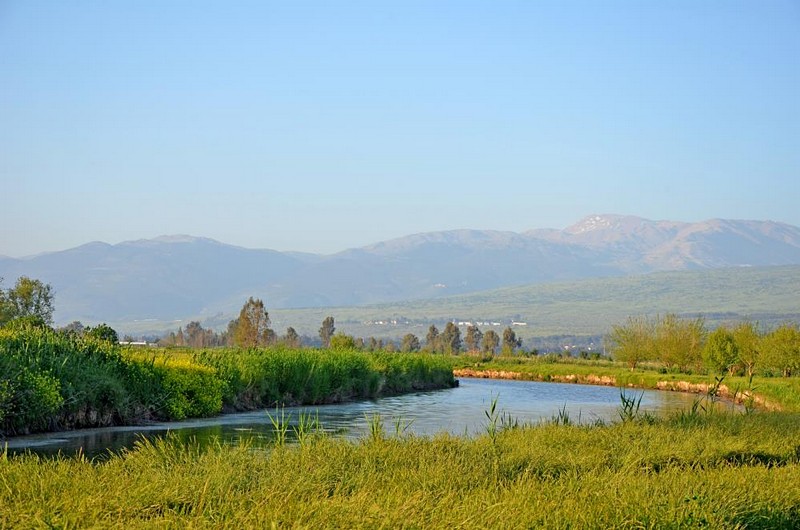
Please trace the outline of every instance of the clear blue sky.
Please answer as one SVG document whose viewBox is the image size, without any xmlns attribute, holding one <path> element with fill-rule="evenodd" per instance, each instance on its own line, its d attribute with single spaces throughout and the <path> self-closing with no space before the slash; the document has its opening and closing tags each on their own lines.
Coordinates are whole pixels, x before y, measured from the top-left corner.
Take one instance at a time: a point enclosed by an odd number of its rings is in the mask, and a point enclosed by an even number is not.
<svg viewBox="0 0 800 530">
<path fill-rule="evenodd" d="M 248 247 L 329 252 L 416 232 L 460 228 L 516 230 L 566 226 L 591 213 L 618 213 L 687 221 L 713 218 L 768 219 L 800 225 L 800 4 L 796 1 L 415 1 L 89 2 L 3 0 L 0 11 L 0 254 L 18 256 L 100 240 L 112 242 L 186 232 Z"/>
</svg>

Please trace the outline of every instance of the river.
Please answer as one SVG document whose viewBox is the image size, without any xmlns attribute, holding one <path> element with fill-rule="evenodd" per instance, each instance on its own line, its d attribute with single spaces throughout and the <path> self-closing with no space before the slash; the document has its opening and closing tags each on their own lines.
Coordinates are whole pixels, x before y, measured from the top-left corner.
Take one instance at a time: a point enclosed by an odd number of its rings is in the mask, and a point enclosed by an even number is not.
<svg viewBox="0 0 800 530">
<path fill-rule="evenodd" d="M 323 429 L 335 436 L 356 440 L 369 432 L 368 418 L 380 414 L 387 435 L 394 435 L 399 427 L 409 434 L 431 435 L 445 431 L 455 435 L 471 435 L 485 431 L 487 420 L 485 412 L 490 409 L 493 400 L 497 398 L 497 412 L 522 423 L 537 423 L 557 415 L 563 410 L 573 422 L 613 421 L 619 419 L 617 411 L 620 405 L 620 390 L 614 387 L 523 381 L 483 379 L 460 379 L 460 387 L 342 404 L 305 407 L 288 407 L 283 410 L 291 425 L 296 425 L 300 413 L 317 414 Z M 6 442 L 9 453 L 29 451 L 44 455 L 64 454 L 73 455 L 80 451 L 89 458 L 102 457 L 125 448 L 131 448 L 142 436 L 152 438 L 172 432 L 182 440 L 196 440 L 202 444 L 214 440 L 233 445 L 247 439 L 255 445 L 270 444 L 273 438 L 273 429 L 267 411 L 275 415 L 275 410 L 268 411 L 260 410 L 185 421 L 156 423 L 143 426 L 124 426 L 53 433 L 9 438 Z M 689 408 L 697 395 L 647 390 L 626 389 L 628 396 L 641 396 L 641 409 L 658 415 L 676 410 Z"/>
</svg>

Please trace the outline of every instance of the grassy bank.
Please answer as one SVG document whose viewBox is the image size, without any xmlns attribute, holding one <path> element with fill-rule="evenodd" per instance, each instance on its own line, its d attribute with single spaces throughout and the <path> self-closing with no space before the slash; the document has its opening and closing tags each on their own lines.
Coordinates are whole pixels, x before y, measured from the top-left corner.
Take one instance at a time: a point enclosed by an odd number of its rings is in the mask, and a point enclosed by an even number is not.
<svg viewBox="0 0 800 530">
<path fill-rule="evenodd" d="M 661 421 L 634 421 L 602 426 L 573 426 L 552 424 L 505 430 L 494 436 L 417 438 L 375 437 L 356 442 L 320 438 L 302 445 L 257 452 L 247 447 L 214 446 L 203 450 L 168 440 L 142 444 L 136 449 L 102 463 L 71 459 L 43 460 L 34 456 L 0 457 L 0 527 L 169 527 L 458 528 L 576 527 L 581 528 L 795 528 L 800 517 L 800 420 L 796 414 L 765 413 L 752 415 L 677 415 Z"/>
<path fill-rule="evenodd" d="M 46 329 L 29 328 L 20 330 L 0 330 L 0 436 L 31 432 L 136 423 L 148 419 L 171 420 L 213 415 L 225 410 L 243 410 L 279 404 L 319 404 L 427 389 L 453 386 L 455 382 L 449 360 L 424 354 L 374 354 L 352 351 L 293 349 L 135 350 L 128 350 L 106 342 L 59 333 Z"/>
<path fill-rule="evenodd" d="M 500 356 L 486 362 L 467 355 L 452 358 L 457 376 L 480 376 L 515 379 L 605 385 L 676 391 L 685 391 L 703 393 L 715 383 L 715 376 L 705 374 L 666 373 L 657 365 L 644 365 L 632 371 L 623 364 L 607 360 L 585 360 L 573 358 L 558 358 L 553 356 L 504 358 Z M 721 396 L 740 399 L 750 394 L 755 397 L 756 405 L 766 409 L 800 412 L 800 378 L 764 377 L 755 376 L 752 381 L 745 377 L 726 376 L 721 387 Z"/>
</svg>

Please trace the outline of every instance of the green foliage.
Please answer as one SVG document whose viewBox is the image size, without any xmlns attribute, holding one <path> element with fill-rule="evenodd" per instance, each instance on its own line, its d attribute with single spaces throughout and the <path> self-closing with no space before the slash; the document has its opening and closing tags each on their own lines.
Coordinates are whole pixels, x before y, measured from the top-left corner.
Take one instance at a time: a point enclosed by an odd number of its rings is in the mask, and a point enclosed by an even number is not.
<svg viewBox="0 0 800 530">
<path fill-rule="evenodd" d="M 469 325 L 467 328 L 464 341 L 466 348 L 468 352 L 476 352 L 480 350 L 483 334 L 477 326 L 473 325 Z"/>
<path fill-rule="evenodd" d="M 507 327 L 504 331 L 502 337 L 502 353 L 505 355 L 512 355 L 522 344 L 522 340 L 516 336 L 516 334 L 511 327 Z"/>
<path fill-rule="evenodd" d="M 55 332 L 47 327 L 0 328 L 0 434 L 12 434 L 56 428 L 74 428 L 136 422 L 145 419 L 177 419 L 218 414 L 224 406 L 239 409 L 252 409 L 277 404 L 314 404 L 375 397 L 383 393 L 396 393 L 455 385 L 451 367 L 445 359 L 416 354 L 371 354 L 350 350 L 323 350 L 274 348 L 245 350 L 237 349 L 217 349 L 188 353 L 177 350 L 129 350 L 87 334 L 82 337 L 72 333 Z"/>
<path fill-rule="evenodd" d="M 270 323 L 270 319 L 262 300 L 250 297 L 241 309 L 239 316 L 231 330 L 233 333 L 233 342 L 236 346 L 244 348 L 251 348 L 267 345 L 271 343 L 275 333 L 269 327 Z"/>
<path fill-rule="evenodd" d="M 437 352 L 441 351 L 440 344 L 439 330 L 435 325 L 431 324 L 426 335 L 426 342 L 425 349 L 430 352 Z"/>
<path fill-rule="evenodd" d="M 762 350 L 762 362 L 766 368 L 784 376 L 790 376 L 800 371 L 800 330 L 796 324 L 788 323 L 782 325 L 763 337 L 761 346 Z"/>
<path fill-rule="evenodd" d="M 169 419 L 178 420 L 191 417 L 200 417 L 213 415 L 219 413 L 222 408 L 222 398 L 224 382 L 217 377 L 215 370 L 204 366 L 190 365 L 178 366 L 164 363 L 156 365 L 155 372 L 158 376 L 163 392 L 163 412 Z"/>
<path fill-rule="evenodd" d="M 483 335 L 481 343 L 481 349 L 483 353 L 493 356 L 500 342 L 500 338 L 497 333 L 492 330 L 487 330 Z"/>
<path fill-rule="evenodd" d="M 401 352 L 407 353 L 419 351 L 420 347 L 420 342 L 418 338 L 414 334 L 408 333 L 403 337 L 400 348 Z"/>
<path fill-rule="evenodd" d="M 52 324 L 52 316 L 54 311 L 53 300 L 53 291 L 51 286 L 36 279 L 23 276 L 18 278 L 14 287 L 4 291 L 0 288 L 0 325 L 18 318 L 35 317 L 48 325 Z"/>
<path fill-rule="evenodd" d="M 749 321 L 745 321 L 738 324 L 733 330 L 733 336 L 738 354 L 738 361 L 742 366 L 748 376 L 752 376 L 759 361 L 761 355 L 760 348 L 761 338 L 755 324 Z"/>
<path fill-rule="evenodd" d="M 450 354 L 457 354 L 461 349 L 462 342 L 461 340 L 460 331 L 457 325 L 452 322 L 447 322 L 447 323 L 443 331 L 439 337 L 440 348 L 443 353 Z"/>
<path fill-rule="evenodd" d="M 348 349 L 352 350 L 355 349 L 355 340 L 352 336 L 344 334 L 343 332 L 340 332 L 330 338 L 329 347 L 333 349 Z"/>
<path fill-rule="evenodd" d="M 733 370 L 739 358 L 739 352 L 734 335 L 731 331 L 724 327 L 720 327 L 710 333 L 703 350 L 703 360 L 707 367 L 716 373 L 724 373 Z"/>
<path fill-rule="evenodd" d="M 119 338 L 117 332 L 107 324 L 103 323 L 93 327 L 87 327 L 82 331 L 86 336 L 113 344 L 117 344 L 119 342 Z"/>
<path fill-rule="evenodd" d="M 629 317 L 625 325 L 614 325 L 607 339 L 611 356 L 616 360 L 627 364 L 631 370 L 635 369 L 639 363 L 652 359 L 654 355 L 653 348 L 655 325 L 645 317 Z"/>
</svg>

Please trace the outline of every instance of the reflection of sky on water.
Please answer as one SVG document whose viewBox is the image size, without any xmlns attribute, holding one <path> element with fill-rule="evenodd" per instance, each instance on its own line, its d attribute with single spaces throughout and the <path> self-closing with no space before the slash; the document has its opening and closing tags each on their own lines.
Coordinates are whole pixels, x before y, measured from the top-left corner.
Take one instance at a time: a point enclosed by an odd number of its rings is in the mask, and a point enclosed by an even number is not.
<svg viewBox="0 0 800 530">
<path fill-rule="evenodd" d="M 609 421 L 616 420 L 620 399 L 620 389 L 613 387 L 480 379 L 461 379 L 459 388 L 412 394 L 344 404 L 304 407 L 287 407 L 284 411 L 290 425 L 297 425 L 299 413 L 317 415 L 323 428 L 334 435 L 354 439 L 364 436 L 369 430 L 367 418 L 379 413 L 387 435 L 394 435 L 397 421 L 407 428 L 406 432 L 421 435 L 431 435 L 444 431 L 457 435 L 474 434 L 482 431 L 486 423 L 485 411 L 489 409 L 494 398 L 498 397 L 498 413 L 508 414 L 520 423 L 535 423 L 551 418 L 564 408 L 573 421 L 592 422 L 599 419 Z M 196 440 L 204 444 L 216 439 L 225 444 L 235 444 L 247 439 L 257 446 L 270 443 L 274 434 L 268 413 L 275 414 L 275 410 L 268 411 L 261 410 L 186 421 L 74 431 L 12 438 L 7 441 L 9 452 L 29 450 L 42 454 L 73 454 L 80 450 L 88 457 L 96 457 L 129 447 L 142 437 L 160 436 L 170 431 L 183 441 Z M 627 395 L 642 396 L 640 410 L 660 414 L 672 410 L 689 408 L 696 396 L 678 393 L 635 390 L 626 390 Z"/>
</svg>

